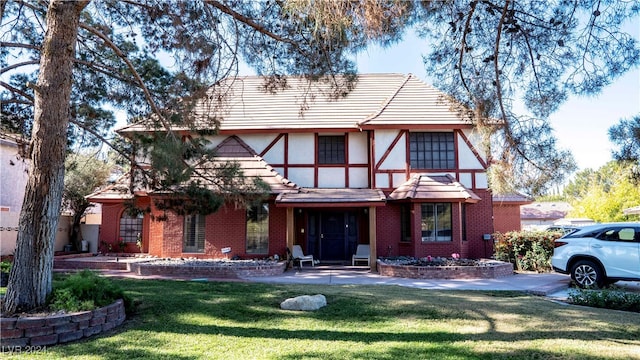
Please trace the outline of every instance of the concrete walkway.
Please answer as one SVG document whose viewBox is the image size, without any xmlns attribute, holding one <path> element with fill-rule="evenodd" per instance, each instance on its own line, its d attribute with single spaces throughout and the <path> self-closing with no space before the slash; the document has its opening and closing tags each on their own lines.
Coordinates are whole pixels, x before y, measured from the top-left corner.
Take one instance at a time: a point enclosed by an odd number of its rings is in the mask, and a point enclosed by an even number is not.
<svg viewBox="0 0 640 360">
<path fill-rule="evenodd" d="M 243 279 L 254 282 L 286 284 L 346 285 L 354 284 L 363 285 L 393 285 L 425 289 L 452 290 L 503 290 L 522 291 L 545 296 L 562 291 L 567 289 L 570 281 L 568 276 L 555 273 L 546 273 L 542 274 L 532 273 L 520 274 L 494 279 L 454 279 L 450 280 L 430 279 L 411 279 L 382 276 L 368 271 L 349 269 L 328 269 L 314 268 L 312 269 L 291 269 L 278 276 L 260 277 L 244 277 Z"/>
<path fill-rule="evenodd" d="M 309 269 L 291 269 L 278 276 L 264 277 L 244 277 L 247 281 L 267 283 L 292 284 L 345 285 L 353 284 L 366 285 L 393 285 L 424 289 L 447 290 L 475 290 L 520 291 L 549 298 L 549 299 L 563 301 L 567 299 L 571 291 L 569 287 L 571 280 L 569 276 L 557 273 L 516 273 L 510 276 L 494 279 L 454 279 L 450 280 L 430 279 L 411 279 L 381 276 L 366 270 L 357 270 L 348 268 L 340 269 L 324 269 L 320 268 Z M 621 281 L 616 283 L 617 286 L 628 291 L 640 292 L 640 281 Z"/>
<path fill-rule="evenodd" d="M 446 290 L 477 290 L 520 291 L 559 300 L 566 300 L 569 294 L 570 276 L 556 273 L 517 273 L 513 275 L 495 279 L 453 279 L 449 280 L 433 279 L 412 279 L 382 276 L 363 267 L 339 266 L 322 266 L 294 268 L 275 276 L 267 276 L 243 277 L 239 279 L 194 278 L 190 277 L 162 276 L 139 276 L 126 270 L 104 269 L 98 271 L 107 276 L 143 279 L 171 279 L 187 281 L 247 281 L 263 283 L 286 284 L 343 285 L 393 285 L 423 289 Z M 69 260 L 81 262 L 120 262 L 125 263 L 139 261 L 148 261 L 148 258 L 87 257 L 70 259 Z M 640 292 L 640 281 L 622 281 L 615 284 L 630 291 Z M 55 271 L 65 271 L 63 268 Z"/>
</svg>

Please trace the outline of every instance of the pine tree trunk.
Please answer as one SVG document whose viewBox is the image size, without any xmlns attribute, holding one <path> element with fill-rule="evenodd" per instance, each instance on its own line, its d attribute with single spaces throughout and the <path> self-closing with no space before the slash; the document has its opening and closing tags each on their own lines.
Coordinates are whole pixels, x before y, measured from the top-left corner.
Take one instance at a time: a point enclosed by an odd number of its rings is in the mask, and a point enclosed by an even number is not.
<svg viewBox="0 0 640 360">
<path fill-rule="evenodd" d="M 54 0 L 50 2 L 47 14 L 47 28 L 42 47 L 38 80 L 34 90 L 35 97 L 34 118 L 31 148 L 31 167 L 20 217 L 17 245 L 4 304 L 6 312 L 11 313 L 30 310 L 45 304 L 47 295 L 51 292 L 54 246 L 62 199 L 65 155 L 67 144 L 67 131 L 69 119 L 70 96 L 72 85 L 72 70 L 79 25 L 80 14 L 88 2 Z"/>
</svg>

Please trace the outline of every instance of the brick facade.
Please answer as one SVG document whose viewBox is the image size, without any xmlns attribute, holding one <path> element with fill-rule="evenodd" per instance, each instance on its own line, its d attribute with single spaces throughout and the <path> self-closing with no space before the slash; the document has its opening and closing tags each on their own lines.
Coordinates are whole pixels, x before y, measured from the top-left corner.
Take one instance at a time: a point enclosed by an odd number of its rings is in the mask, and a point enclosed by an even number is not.
<svg viewBox="0 0 640 360">
<path fill-rule="evenodd" d="M 521 231 L 521 223 L 520 204 L 494 204 L 493 210 L 494 216 L 494 228 L 495 232 L 499 232 L 504 233 L 512 231 Z"/>
<path fill-rule="evenodd" d="M 166 213 L 155 210 L 154 216 L 162 215 L 167 217 L 163 220 L 151 220 L 148 233 L 143 234 L 143 243 L 148 243 L 148 254 L 154 256 L 175 258 L 182 257 L 205 258 L 229 258 L 236 255 L 242 258 L 265 258 L 277 254 L 282 258 L 286 253 L 286 209 L 276 207 L 271 203 L 269 213 L 269 247 L 267 252 L 263 254 L 246 254 L 246 210 L 230 204 L 225 205 L 215 213 L 205 216 L 205 243 L 204 252 L 183 252 L 183 235 L 184 217 L 170 212 Z M 224 255 L 220 249 L 230 247 L 232 252 Z"/>
<path fill-rule="evenodd" d="M 245 258 L 265 258 L 278 254 L 282 259 L 286 254 L 286 208 L 277 206 L 271 201 L 269 215 L 269 245 L 268 252 L 264 254 L 246 254 L 246 210 L 230 205 L 224 206 L 215 213 L 207 216 L 205 222 L 205 248 L 203 253 L 191 253 L 183 252 L 183 234 L 184 218 L 170 212 L 165 213 L 152 209 L 152 216 L 146 215 L 144 223 L 143 243 L 149 255 L 173 258 L 187 257 L 200 258 L 229 258 L 235 255 Z M 490 192 L 481 190 L 474 190 L 483 200 L 474 204 L 452 203 L 452 241 L 444 242 L 421 242 L 421 203 L 409 203 L 412 210 L 412 241 L 401 241 L 401 206 L 408 205 L 391 202 L 377 209 L 376 236 L 378 256 L 412 256 L 416 257 L 435 256 L 450 256 L 453 252 L 467 258 L 489 258 L 493 251 L 493 242 L 483 240 L 484 235 L 493 233 L 492 206 Z M 125 209 L 122 205 L 110 205 L 103 209 L 103 225 L 99 240 L 108 243 L 117 236 L 119 219 Z M 231 248 L 231 254 L 222 254 L 221 249 L 227 247 Z M 137 248 L 128 247 L 125 252 L 140 252 Z M 361 238 L 360 243 L 367 243 L 367 238 Z M 466 216 L 465 227 L 462 220 L 462 215 Z M 165 216 L 165 220 L 156 220 L 160 216 Z"/>
<path fill-rule="evenodd" d="M 493 217 L 493 211 L 492 196 L 489 190 L 474 189 L 475 193 L 483 199 L 480 202 L 466 205 L 466 229 L 467 239 L 466 243 L 468 247 L 465 253 L 461 253 L 462 257 L 475 258 L 488 258 L 492 256 L 493 252 L 493 242 L 490 240 L 482 240 L 485 234 L 490 235 L 494 232 Z"/>
<path fill-rule="evenodd" d="M 378 261 L 377 266 L 380 275 L 394 277 L 421 279 L 491 279 L 509 276 L 513 274 L 513 263 L 495 262 L 481 266 L 433 266 L 391 265 Z"/>
<path fill-rule="evenodd" d="M 377 256 L 411 256 L 415 257 L 438 256 L 450 257 L 452 253 L 457 253 L 466 258 L 486 258 L 491 257 L 493 250 L 493 242 L 483 240 L 484 235 L 493 233 L 491 194 L 487 191 L 479 190 L 473 191 L 484 199 L 476 204 L 452 203 L 452 241 L 444 242 L 423 242 L 421 238 L 421 203 L 411 203 L 412 213 L 412 242 L 400 242 L 401 233 L 400 214 L 400 204 L 388 203 L 385 207 L 377 208 Z M 465 213 L 466 221 L 464 228 L 462 218 Z"/>
</svg>

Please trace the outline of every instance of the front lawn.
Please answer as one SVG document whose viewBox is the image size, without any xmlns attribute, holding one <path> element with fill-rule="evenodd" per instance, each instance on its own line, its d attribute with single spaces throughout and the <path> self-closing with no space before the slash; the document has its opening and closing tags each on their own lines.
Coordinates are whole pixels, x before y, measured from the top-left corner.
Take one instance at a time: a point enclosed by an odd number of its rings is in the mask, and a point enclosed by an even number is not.
<svg viewBox="0 0 640 360">
<path fill-rule="evenodd" d="M 499 358 L 528 359 L 619 359 L 640 358 L 640 314 L 558 304 L 536 297 L 510 292 L 438 291 L 386 286 L 339 286 L 277 285 L 235 282 L 216 282 L 212 283 L 115 279 L 139 304 L 137 312 L 116 332 L 68 345 L 49 347 L 45 351 L 21 355 L 44 359 L 323 359 L 494 359 Z M 323 293 L 327 298 L 328 306 L 316 312 L 296 312 L 280 310 L 278 304 L 289 296 Z"/>
</svg>

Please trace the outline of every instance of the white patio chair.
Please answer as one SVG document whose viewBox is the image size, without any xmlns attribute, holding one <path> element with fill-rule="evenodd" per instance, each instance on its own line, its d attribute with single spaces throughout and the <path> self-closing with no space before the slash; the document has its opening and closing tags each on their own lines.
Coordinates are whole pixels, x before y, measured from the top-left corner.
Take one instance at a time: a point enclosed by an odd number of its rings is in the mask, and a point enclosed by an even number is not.
<svg viewBox="0 0 640 360">
<path fill-rule="evenodd" d="M 299 262 L 299 266 L 302 267 L 303 262 L 310 262 L 313 268 L 314 265 L 315 267 L 315 262 L 313 256 L 314 255 L 304 255 L 304 254 L 300 245 L 293 245 L 292 255 L 294 262 L 297 261 Z"/>
<path fill-rule="evenodd" d="M 365 245 L 361 244 L 357 246 L 356 255 L 355 253 L 352 257 L 352 266 L 355 266 L 356 261 L 357 262 L 365 262 L 366 260 L 366 266 L 370 266 L 370 245 Z"/>
</svg>

